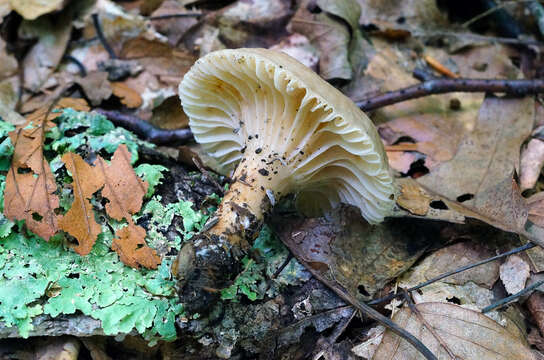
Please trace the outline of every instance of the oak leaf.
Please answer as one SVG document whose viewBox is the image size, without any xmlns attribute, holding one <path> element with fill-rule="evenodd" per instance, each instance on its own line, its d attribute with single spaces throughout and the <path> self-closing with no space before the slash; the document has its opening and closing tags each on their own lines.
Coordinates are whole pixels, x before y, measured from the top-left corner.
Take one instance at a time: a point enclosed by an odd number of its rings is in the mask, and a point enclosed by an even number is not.
<svg viewBox="0 0 544 360">
<path fill-rule="evenodd" d="M 154 249 L 148 247 L 145 241 L 146 231 L 140 226 L 136 225 L 131 221 L 129 221 L 129 225 L 121 229 L 116 232 L 117 237 L 112 241 L 112 249 L 117 252 L 122 262 L 129 266 L 136 268 L 141 265 L 147 268 L 155 269 L 161 262 L 161 260 Z"/>
<path fill-rule="evenodd" d="M 45 120 L 45 116 L 34 121 L 28 120 L 26 124 L 19 126 L 9 134 L 14 150 L 11 166 L 8 172 L 6 180 L 4 215 L 11 220 L 25 220 L 29 230 L 48 241 L 58 230 L 58 224 L 55 209 L 59 207 L 59 198 L 54 194 L 57 188 L 50 166 L 43 154 L 43 144 L 45 132 L 56 125 L 51 122 Z"/>
<path fill-rule="evenodd" d="M 79 155 L 69 152 L 63 155 L 62 160 L 72 175 L 73 181 L 73 185 L 74 201 L 70 209 L 59 221 L 60 228 L 76 238 L 78 242 L 78 246 L 73 249 L 80 255 L 87 255 L 91 250 L 98 236 L 101 232 L 101 226 L 96 222 L 90 200 L 95 192 L 99 190 L 103 185 L 104 181 L 100 173 L 94 168 L 86 163 Z"/>
<path fill-rule="evenodd" d="M 104 182 L 104 187 L 102 195 L 111 201 L 105 206 L 108 215 L 117 220 L 127 219 L 128 222 L 131 218 L 131 214 L 137 213 L 141 208 L 143 198 L 147 192 L 148 184 L 136 175 L 131 165 L 131 156 L 126 146 L 121 144 L 115 152 L 109 165 L 100 157 L 94 163 Z"/>
<path fill-rule="evenodd" d="M 139 93 L 124 83 L 120 82 L 112 82 L 111 84 L 112 92 L 116 97 L 120 98 L 121 103 L 125 105 L 129 108 L 137 108 L 142 105 L 143 101 Z"/>
<path fill-rule="evenodd" d="M 110 201 L 106 206 L 106 211 L 108 215 L 117 220 L 126 219 L 129 225 L 116 231 L 116 237 L 112 243 L 112 249 L 118 253 L 122 262 L 136 269 L 139 265 L 149 268 L 156 268 L 161 261 L 155 250 L 148 247 L 145 242 L 146 230 L 134 224 L 131 216 L 141 209 L 143 199 L 147 192 L 149 184 L 138 177 L 131 165 L 131 156 L 126 146 L 121 144 L 115 152 L 109 165 L 100 157 L 95 161 L 95 168 L 104 185 L 102 195 Z"/>
</svg>

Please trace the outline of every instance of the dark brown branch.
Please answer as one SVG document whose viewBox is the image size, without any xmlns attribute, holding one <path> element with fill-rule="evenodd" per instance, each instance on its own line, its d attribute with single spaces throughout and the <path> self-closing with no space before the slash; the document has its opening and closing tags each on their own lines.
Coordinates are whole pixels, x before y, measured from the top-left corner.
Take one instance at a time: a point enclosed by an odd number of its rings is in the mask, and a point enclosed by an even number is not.
<svg viewBox="0 0 544 360">
<path fill-rule="evenodd" d="M 442 94 L 452 92 L 493 92 L 504 93 L 519 96 L 544 92 L 544 80 L 539 79 L 525 80 L 507 80 L 473 79 L 459 78 L 455 79 L 445 78 L 437 78 L 435 79 L 427 80 L 420 84 L 397 90 L 384 93 L 355 103 L 364 111 L 371 111 L 389 105 L 409 100 L 436 94 Z"/>
<path fill-rule="evenodd" d="M 100 41 L 102 45 L 108 53 L 111 59 L 117 59 L 117 57 L 115 53 L 105 38 L 105 37 L 102 30 L 98 16 L 99 15 L 95 13 L 93 14 L 92 15 L 93 25 L 94 25 L 97 36 Z"/>
<path fill-rule="evenodd" d="M 153 16 L 149 17 L 148 19 L 152 21 L 169 19 L 174 18 L 196 17 L 198 17 L 197 18 L 204 15 L 204 13 L 198 12 L 188 12 L 190 13 L 185 13 L 169 14 Z"/>
<path fill-rule="evenodd" d="M 95 111 L 105 116 L 117 126 L 120 126 L 135 133 L 137 135 L 143 139 L 157 145 L 175 145 L 184 144 L 192 140 L 193 136 L 191 130 L 187 128 L 168 130 L 158 128 L 134 115 L 125 114 L 115 111 L 110 111 L 102 109 L 95 109 Z"/>
</svg>

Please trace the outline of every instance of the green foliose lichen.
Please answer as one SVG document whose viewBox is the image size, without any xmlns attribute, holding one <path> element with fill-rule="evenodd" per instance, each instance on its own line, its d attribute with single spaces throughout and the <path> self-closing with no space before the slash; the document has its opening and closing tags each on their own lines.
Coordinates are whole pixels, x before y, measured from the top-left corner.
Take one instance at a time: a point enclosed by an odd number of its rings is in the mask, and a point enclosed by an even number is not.
<svg viewBox="0 0 544 360">
<path fill-rule="evenodd" d="M 82 257 L 69 248 L 62 232 L 56 235 L 48 242 L 26 231 L 22 222 L 15 223 L 6 219 L 0 211 L 0 322 L 9 327 L 16 326 L 21 336 L 28 337 L 33 328 L 32 321 L 36 315 L 47 314 L 53 317 L 79 312 L 101 321 L 104 332 L 109 335 L 124 334 L 136 330 L 153 344 L 160 340 L 170 341 L 176 338 L 175 318 L 184 312 L 175 293 L 175 282 L 169 270 L 174 255 L 164 255 L 160 266 L 155 270 L 140 269 L 136 270 L 124 265 L 111 249 L 113 234 L 109 228 L 115 228 L 116 224 L 103 225 L 103 230 L 89 255 Z M 133 155 L 132 162 L 138 162 L 138 148 L 142 146 L 153 147 L 125 129 L 116 128 L 104 116 L 67 109 L 55 120 L 59 125 L 46 134 L 48 140 L 44 148 L 58 185 L 61 210 L 68 211 L 74 199 L 67 185 L 66 173 L 60 157 L 67 151 L 82 153 L 90 152 L 112 154 L 120 144 L 125 144 Z M 180 249 L 181 237 L 177 236 L 172 240 L 165 235 L 175 215 L 182 217 L 184 229 L 177 229 L 183 238 L 200 228 L 207 217 L 194 209 L 189 201 L 162 206 L 159 196 L 146 201 L 140 213 L 135 215 L 135 220 L 150 212 L 152 220 L 159 224 L 151 226 L 146 239 L 151 247 L 158 237 L 168 249 Z M 14 148 L 6 134 L 15 127 L 0 120 L 0 180 L 0 210 L 3 210 L 3 197 L 5 186 L 5 175 Z M 151 185 L 146 198 L 151 197 L 167 168 L 159 165 L 139 164 L 135 171 Z"/>
</svg>

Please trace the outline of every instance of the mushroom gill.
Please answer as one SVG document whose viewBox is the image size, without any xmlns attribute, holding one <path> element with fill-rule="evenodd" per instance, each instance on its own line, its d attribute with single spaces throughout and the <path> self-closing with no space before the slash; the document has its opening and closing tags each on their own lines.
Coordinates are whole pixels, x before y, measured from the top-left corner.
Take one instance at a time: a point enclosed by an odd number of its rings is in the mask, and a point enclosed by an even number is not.
<svg viewBox="0 0 544 360">
<path fill-rule="evenodd" d="M 369 222 L 380 222 L 389 212 L 393 205 L 394 186 L 380 138 L 368 117 L 340 92 L 302 64 L 285 54 L 263 49 L 237 49 L 213 52 L 198 60 L 180 83 L 179 92 L 184 110 L 190 119 L 190 126 L 196 139 L 212 157 L 216 158 L 222 167 L 215 169 L 224 174 L 231 174 L 236 181 L 225 196 L 224 203 L 237 204 L 247 209 L 257 218 L 261 218 L 269 206 L 266 199 L 277 199 L 288 193 L 296 193 L 298 207 L 304 214 L 317 215 L 341 202 L 357 206 Z M 239 214 L 218 227 L 217 231 L 223 231 L 233 224 L 239 224 L 241 220 Z M 228 217 L 227 210 L 219 208 L 220 217 Z"/>
</svg>

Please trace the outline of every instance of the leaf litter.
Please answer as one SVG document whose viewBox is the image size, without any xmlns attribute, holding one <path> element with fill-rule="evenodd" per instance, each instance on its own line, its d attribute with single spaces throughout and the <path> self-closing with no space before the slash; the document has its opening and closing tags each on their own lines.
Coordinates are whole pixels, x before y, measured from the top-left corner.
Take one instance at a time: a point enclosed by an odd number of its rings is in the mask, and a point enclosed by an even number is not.
<svg viewBox="0 0 544 360">
<path fill-rule="evenodd" d="M 214 49 L 237 46 L 276 46 L 312 66 L 357 101 L 373 93 L 397 89 L 417 82 L 410 73 L 429 56 L 462 77 L 522 79 L 519 54 L 503 44 L 465 38 L 468 29 L 459 30 L 444 9 L 431 0 L 420 3 L 408 1 L 386 6 L 371 1 L 305 2 L 290 8 L 288 2 L 251 0 L 218 5 L 219 10 L 203 10 L 203 17 L 150 20 L 143 16 L 179 14 L 190 11 L 185 2 L 165 1 L 147 5 L 99 1 L 92 11 L 98 13 L 107 39 L 122 59 L 112 59 L 94 39 L 96 33 L 87 11 L 72 19 L 72 4 L 54 2 L 46 5 L 28 0 L 26 8 L 11 6 L 25 18 L 26 39 L 37 39 L 24 59 L 30 71 L 25 71 L 25 84 L 32 92 L 24 91 L 21 99 L 25 112 L 34 111 L 33 125 L 39 124 L 51 100 L 60 95 L 63 85 L 74 84 L 93 106 L 111 105 L 112 100 L 155 124 L 173 128 L 187 125 L 187 119 L 174 102 L 176 85 L 196 58 Z M 539 105 L 531 98 L 518 99 L 455 93 L 425 97 L 376 110 L 371 114 L 380 131 L 391 164 L 401 178 L 398 215 L 462 223 L 472 217 L 535 241 L 542 236 L 535 227 L 544 227 L 540 172 L 543 163 L 538 148 Z M 57 197 L 56 215 L 68 217 L 76 204 L 94 229 L 87 241 L 84 234 L 75 237 L 91 258 L 99 249 L 121 264 L 109 249 L 117 245 L 121 257 L 132 266 L 157 266 L 157 256 L 163 257 L 204 226 L 206 216 L 185 200 L 164 206 L 153 191 L 169 171 L 159 165 L 141 164 L 138 146 L 145 146 L 132 134 L 115 127 L 101 117 L 64 110 L 57 127 L 48 128 L 39 144 L 45 154 L 59 153 L 47 159 L 55 190 L 40 197 Z M 491 244 L 487 249 L 468 245 L 486 243 L 468 230 L 463 237 L 444 240 L 448 228 L 434 228 L 441 243 L 429 241 L 422 248 L 405 245 L 413 234 L 397 234 L 382 227 L 368 228 L 345 210 L 329 217 L 297 223 L 293 231 L 317 232 L 315 238 L 289 246 L 359 298 L 376 297 L 380 290 L 408 286 L 407 279 L 398 275 L 411 267 L 412 283 L 424 280 L 413 274 L 420 272 L 426 279 L 460 265 L 494 255 Z M 108 333 L 149 330 L 152 319 L 173 320 L 175 303 L 149 303 L 138 298 L 145 293 L 174 293 L 171 286 L 161 286 L 160 276 L 154 278 L 122 299 L 114 289 L 84 290 L 83 283 L 97 281 L 83 271 L 79 281 L 67 275 L 58 277 L 52 289 L 62 288 L 61 294 L 36 307 L 35 296 L 43 296 L 43 278 L 28 287 L 20 317 L 13 318 L 9 310 L 1 314 L 30 332 L 30 319 L 44 309 L 54 315 L 76 311 L 89 312 L 89 302 L 96 307 Z M 458 306 L 478 309 L 497 300 L 489 289 L 493 284 L 511 293 L 530 283 L 534 273 L 544 269 L 542 250 L 535 247 L 522 256 L 511 256 L 501 267 L 499 283 L 498 263 L 462 273 L 412 294 L 425 319 L 441 311 L 452 318 L 473 318 L 475 333 L 487 322 L 480 315 L 474 316 Z M 125 155 L 124 168 L 131 176 L 124 180 L 141 178 L 149 185 L 135 196 L 136 205 L 110 199 L 118 192 L 105 185 L 78 197 L 74 173 L 61 159 L 71 157 L 87 172 L 104 165 L 119 148 Z M 262 283 L 276 268 L 246 257 L 242 265 L 244 271 L 224 293 L 230 301 L 264 300 L 278 289 L 265 291 Z M 47 33 L 39 34 L 40 25 L 61 14 L 68 14 L 83 41 L 70 40 L 63 22 Z M 52 239 L 42 246 L 59 246 L 54 223 L 40 230 L 26 211 L 18 215 L 35 234 Z M 432 346 L 436 346 L 436 335 L 428 334 L 408 308 L 396 309 L 395 319 L 405 319 Z M 9 155 L 19 156 L 17 144 L 7 139 L 0 143 L 0 169 L 9 170 Z M 0 220 L 0 236 L 10 238 L 20 226 L 4 218 Z M 60 57 L 64 50 L 85 65 L 88 76 L 75 75 L 77 67 Z M 127 289 L 133 273 L 121 271 L 124 281 L 110 273 L 102 277 Z M 3 119 L 18 122 L 13 95 L 7 107 L 0 109 Z M 303 268 L 295 261 L 290 261 L 283 276 L 304 278 Z M 27 173 L 48 184 L 46 176 L 23 163 L 20 177 Z M 11 248 L 0 253 L 0 264 L 4 265 L 13 257 L 25 253 Z M 271 252 L 277 269 L 288 252 L 276 249 Z M 477 337 L 476 347 L 466 346 L 467 351 L 481 351 L 487 340 Z M 133 256 L 140 248 L 149 253 L 153 247 L 157 253 L 145 255 L 140 263 Z M 109 215 L 113 230 L 105 231 L 103 219 L 96 214 Z M 527 303 L 538 323 L 538 304 L 535 299 Z M 512 348 L 523 345 L 523 333 L 512 337 Z M 28 206 L 34 220 L 41 224 L 44 215 Z M 510 339 L 505 332 L 498 332 L 497 341 L 499 345 Z M 469 330 L 453 326 L 449 330 L 466 336 Z M 0 181 L 12 200 L 13 185 Z M 141 270 L 168 273 L 164 259 L 157 270 Z M 436 35 L 443 30 L 457 32 L 457 37 Z M 37 63 L 35 54 L 45 53 L 47 62 Z M 175 240 L 166 234 L 174 228 L 179 232 Z M 449 349 L 461 355 L 458 342 Z M 83 301 L 69 302 L 69 297 L 83 297 Z M 33 204 L 26 195 L 17 201 Z M 395 356 L 409 356 L 411 350 L 400 345 L 407 352 Z M 532 130 L 532 141 L 522 147 Z M 21 304 L 12 298 L 3 304 Z M 382 344 L 392 341 L 388 332 Z M 427 247 L 426 258 L 417 262 Z M 399 227 L 395 219 L 388 226 Z M 52 33 L 60 35 L 51 43 Z M 51 113 L 50 120 L 61 113 Z M 517 308 L 511 305 L 505 313 Z"/>
</svg>

